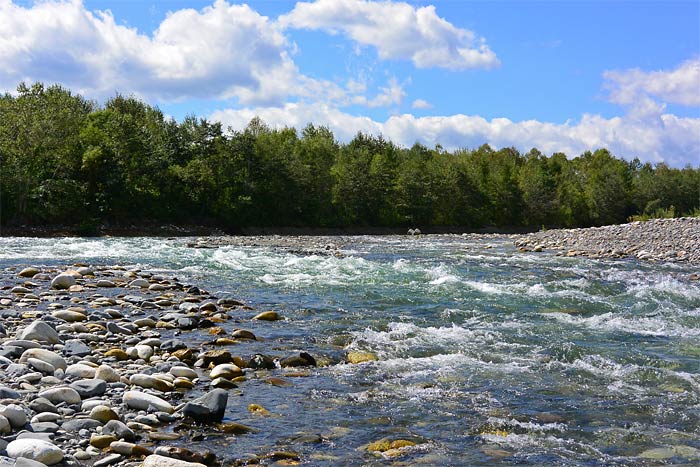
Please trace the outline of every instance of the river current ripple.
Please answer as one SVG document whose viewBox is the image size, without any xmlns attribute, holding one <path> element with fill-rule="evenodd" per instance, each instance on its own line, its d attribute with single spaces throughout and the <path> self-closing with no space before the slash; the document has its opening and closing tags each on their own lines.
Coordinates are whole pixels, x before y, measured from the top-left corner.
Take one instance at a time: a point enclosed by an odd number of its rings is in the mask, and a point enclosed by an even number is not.
<svg viewBox="0 0 700 467">
<path fill-rule="evenodd" d="M 348 350 L 368 350 L 380 360 L 356 365 L 342 363 L 316 368 L 308 378 L 295 378 L 294 388 L 247 389 L 230 403 L 226 418 L 255 426 L 260 432 L 201 446 L 234 453 L 251 452 L 261 446 L 284 447 L 299 433 L 319 433 L 325 439 L 321 444 L 293 446 L 310 465 L 560 465 L 697 465 L 700 455 L 700 282 L 687 279 L 696 270 L 693 266 L 559 257 L 549 253 L 516 253 L 511 240 L 454 236 L 390 237 L 352 237 L 342 248 L 343 256 L 306 255 L 275 247 L 227 246 L 214 249 L 187 248 L 188 239 L 138 238 L 58 239 L 0 238 L 0 267 L 85 263 L 126 265 L 168 273 L 208 289 L 212 294 L 236 296 L 261 309 L 276 309 L 288 319 L 259 329 L 270 348 L 299 349 L 340 361 Z M 400 458 L 388 459 L 368 454 L 361 446 L 384 437 L 417 440 L 418 445 Z M 245 407 L 257 402 L 279 416 L 253 419 Z"/>
</svg>

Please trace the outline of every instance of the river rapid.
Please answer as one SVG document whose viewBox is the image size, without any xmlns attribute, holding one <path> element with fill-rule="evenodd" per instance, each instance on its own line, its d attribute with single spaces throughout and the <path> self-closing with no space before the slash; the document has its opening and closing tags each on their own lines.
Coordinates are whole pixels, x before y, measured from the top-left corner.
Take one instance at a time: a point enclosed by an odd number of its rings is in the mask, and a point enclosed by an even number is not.
<svg viewBox="0 0 700 467">
<path fill-rule="evenodd" d="M 517 253 L 511 237 L 446 236 L 345 236 L 336 255 L 266 246 L 224 246 L 208 249 L 188 248 L 189 238 L 0 238 L 0 267 L 85 263 L 129 266 L 172 275 L 208 290 L 214 296 L 240 298 L 257 309 L 274 309 L 286 318 L 279 322 L 250 325 L 255 334 L 264 338 L 257 352 L 305 350 L 326 364 L 293 381 L 293 387 L 245 386 L 230 400 L 226 418 L 255 427 L 259 432 L 234 438 L 202 441 L 202 447 L 237 454 L 269 448 L 293 446 L 306 465 L 422 465 L 467 466 L 518 465 L 545 466 L 697 465 L 700 460 L 700 281 L 688 280 L 698 266 L 618 260 L 561 257 L 550 253 Z M 395 458 L 366 452 L 363 446 L 386 437 L 417 442 Z M 356 364 L 343 363 L 346 353 L 353 350 L 371 351 L 379 360 Z M 255 402 L 274 414 L 269 417 L 254 417 L 245 408 Z M 293 443 L 298 434 L 321 434 L 321 443 Z M 337 243 L 337 238 L 313 239 L 314 243 Z"/>
</svg>

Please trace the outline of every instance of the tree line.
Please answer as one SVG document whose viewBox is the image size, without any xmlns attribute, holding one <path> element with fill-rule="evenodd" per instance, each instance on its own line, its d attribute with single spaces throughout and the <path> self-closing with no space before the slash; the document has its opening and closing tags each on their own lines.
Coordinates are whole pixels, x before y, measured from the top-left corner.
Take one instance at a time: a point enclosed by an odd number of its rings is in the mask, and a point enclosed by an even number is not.
<svg viewBox="0 0 700 467">
<path fill-rule="evenodd" d="M 103 223 L 116 224 L 155 222 L 210 225 L 232 230 L 245 226 L 356 227 L 442 226 L 483 227 L 592 226 L 624 222 L 632 219 L 700 214 L 700 167 L 672 168 L 663 163 L 654 165 L 617 158 L 604 148 L 569 159 L 563 152 L 546 156 L 535 148 L 524 154 L 513 148 L 494 149 L 489 146 L 451 151 L 417 144 L 405 149 L 383 138 L 360 133 L 347 143 L 340 143 L 328 128 L 310 124 L 299 132 L 292 128 L 274 129 L 255 117 L 243 131 L 224 129 L 220 123 L 188 115 L 181 123 L 165 117 L 160 110 L 136 98 L 117 95 L 100 105 L 57 85 L 46 87 L 39 83 L 31 85 L 20 84 L 16 93 L 0 96 L 0 224 L 5 225 L 75 225 L 90 229 Z"/>
</svg>

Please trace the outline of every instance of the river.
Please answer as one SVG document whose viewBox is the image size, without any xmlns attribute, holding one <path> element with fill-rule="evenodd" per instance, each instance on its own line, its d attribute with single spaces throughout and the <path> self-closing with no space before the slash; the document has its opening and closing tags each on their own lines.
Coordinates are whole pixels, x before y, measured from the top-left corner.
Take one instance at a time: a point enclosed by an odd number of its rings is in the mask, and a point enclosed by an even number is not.
<svg viewBox="0 0 700 467">
<path fill-rule="evenodd" d="M 171 274 L 204 288 L 218 297 L 230 296 L 241 299 L 257 309 L 274 309 L 286 318 L 275 323 L 244 323 L 264 340 L 244 350 L 280 355 L 291 350 L 305 350 L 327 364 L 313 369 L 308 376 L 293 378 L 293 387 L 276 387 L 249 380 L 229 403 L 227 419 L 254 426 L 259 432 L 230 439 L 203 440 L 200 446 L 235 456 L 268 448 L 293 448 L 307 465 L 428 465 L 479 466 L 504 465 L 657 465 L 660 461 L 693 466 L 700 456 L 700 281 L 687 280 L 698 269 L 685 265 L 559 257 L 551 253 L 517 253 L 509 238 L 444 235 L 440 236 L 345 237 L 338 254 L 305 254 L 271 246 L 227 246 L 211 249 L 188 248 L 188 239 L 140 238 L 0 238 L 0 266 L 88 264 L 118 264 Z M 411 440 L 418 443 L 393 459 L 367 453 L 361 446 L 383 438 Z M 367 350 L 379 360 L 358 364 L 341 363 L 348 350 Z M 274 415 L 257 418 L 245 409 L 251 402 L 264 406 Z M 301 434 L 321 434 L 323 442 L 306 444 L 294 440 Z"/>
</svg>

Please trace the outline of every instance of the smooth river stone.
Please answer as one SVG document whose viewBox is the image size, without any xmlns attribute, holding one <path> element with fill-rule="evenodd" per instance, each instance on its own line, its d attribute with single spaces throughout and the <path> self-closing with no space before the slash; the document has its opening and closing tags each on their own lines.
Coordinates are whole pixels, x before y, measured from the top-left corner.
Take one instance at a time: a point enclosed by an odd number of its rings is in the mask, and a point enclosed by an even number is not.
<svg viewBox="0 0 700 467">
<path fill-rule="evenodd" d="M 168 371 L 173 375 L 177 377 L 186 378 L 191 380 L 197 378 L 197 372 L 188 367 L 182 366 L 174 366 Z"/>
<path fill-rule="evenodd" d="M 243 371 L 236 365 L 227 363 L 218 365 L 213 368 L 210 373 L 210 377 L 212 380 L 221 377 L 229 379 L 232 379 L 243 375 Z"/>
<path fill-rule="evenodd" d="M 156 389 L 163 392 L 167 392 L 173 390 L 173 385 L 165 380 L 150 375 L 140 374 L 135 374 L 130 377 L 129 381 L 131 385 L 139 386 L 145 388 L 151 388 Z"/>
<path fill-rule="evenodd" d="M 151 407 L 157 411 L 161 411 L 169 413 L 174 413 L 174 408 L 170 403 L 157 396 L 138 391 L 126 391 L 124 394 L 122 399 L 126 406 L 133 409 L 143 410 L 147 410 Z"/>
<path fill-rule="evenodd" d="M 89 398 L 103 395 L 107 388 L 107 383 L 100 379 L 84 379 L 73 382 L 69 386 L 76 391 L 83 398 Z"/>
<path fill-rule="evenodd" d="M 118 414 L 113 410 L 109 407 L 104 405 L 99 405 L 91 409 L 89 416 L 92 419 L 105 423 L 109 422 L 111 420 L 118 420 L 119 418 Z"/>
<path fill-rule="evenodd" d="M 204 464 L 185 461 L 169 457 L 162 456 L 154 454 L 146 457 L 143 462 L 142 467 L 206 467 Z"/>
<path fill-rule="evenodd" d="M 133 288 L 148 288 L 150 284 L 147 280 L 143 279 L 135 279 L 128 284 L 128 287 Z"/>
<path fill-rule="evenodd" d="M 85 364 L 77 363 L 68 366 L 65 371 L 65 375 L 76 378 L 94 378 L 96 373 L 96 368 Z"/>
<path fill-rule="evenodd" d="M 0 434 L 8 434 L 12 431 L 12 427 L 9 420 L 5 417 L 1 415 L 0 416 Z"/>
<path fill-rule="evenodd" d="M 56 369 L 60 369 L 64 370 L 67 368 L 66 361 L 59 355 L 49 350 L 38 348 L 33 348 L 25 351 L 20 358 L 19 363 L 26 363 L 31 358 L 37 359 L 50 364 Z"/>
<path fill-rule="evenodd" d="M 103 380 L 107 382 L 118 382 L 120 379 L 119 373 L 115 370 L 109 366 L 103 364 L 98 367 L 95 373 L 94 378 Z"/>
<path fill-rule="evenodd" d="M 75 405 L 80 404 L 81 398 L 79 394 L 76 390 L 69 387 L 58 387 L 47 389 L 39 393 L 39 397 L 43 397 L 53 403 L 65 402 L 69 405 Z"/>
<path fill-rule="evenodd" d="M 6 417 L 14 428 L 19 428 L 24 426 L 27 422 L 27 416 L 24 410 L 20 405 L 14 404 L 7 405 L 0 405 L 0 415 Z"/>
<path fill-rule="evenodd" d="M 38 268 L 32 267 L 28 267 L 23 269 L 18 273 L 19 278 L 20 277 L 31 278 L 33 277 L 40 272 Z"/>
<path fill-rule="evenodd" d="M 49 363 L 45 362 L 45 361 L 34 358 L 28 358 L 26 361 L 27 364 L 34 369 L 46 375 L 53 375 L 56 370 L 54 366 Z"/>
<path fill-rule="evenodd" d="M 219 422 L 223 419 L 228 399 L 228 392 L 222 389 L 215 389 L 192 401 L 187 403 L 183 408 L 183 414 L 201 423 L 215 423 Z"/>
<path fill-rule="evenodd" d="M 44 321 L 34 321 L 16 335 L 18 340 L 24 340 L 46 342 L 52 344 L 59 343 L 60 339 L 56 330 Z"/>
<path fill-rule="evenodd" d="M 57 310 L 52 313 L 52 316 L 56 318 L 61 319 L 67 322 L 78 322 L 87 320 L 87 316 L 84 314 L 76 311 L 68 310 Z"/>
<path fill-rule="evenodd" d="M 57 446 L 50 442 L 38 439 L 19 439 L 9 443 L 6 449 L 9 456 L 13 458 L 26 458 L 40 462 L 48 466 L 56 464 L 62 461 L 64 456 L 62 450 Z"/>
<path fill-rule="evenodd" d="M 53 278 L 51 282 L 51 287 L 55 289 L 67 289 L 72 286 L 76 284 L 76 280 L 74 276 L 70 274 L 64 274 L 60 274 Z"/>
</svg>

